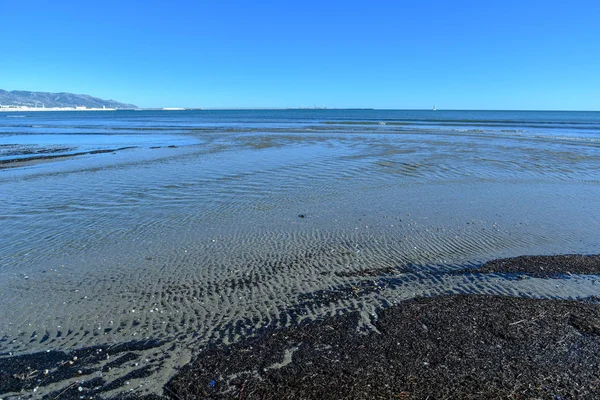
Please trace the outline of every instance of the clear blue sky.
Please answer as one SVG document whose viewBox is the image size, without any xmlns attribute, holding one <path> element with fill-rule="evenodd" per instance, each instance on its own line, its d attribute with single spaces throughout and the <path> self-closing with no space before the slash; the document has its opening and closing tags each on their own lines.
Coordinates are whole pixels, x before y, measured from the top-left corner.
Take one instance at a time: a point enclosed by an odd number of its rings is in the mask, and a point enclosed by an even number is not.
<svg viewBox="0 0 600 400">
<path fill-rule="evenodd" d="M 590 1 L 367 1 L 195 1 L 85 1 L 46 1 L 0 0 L 0 88 L 8 90 L 63 91 L 88 94 L 149 107 L 297 107 L 301 106 L 407 108 L 488 109 L 565 109 L 600 110 L 600 1 Z"/>
</svg>

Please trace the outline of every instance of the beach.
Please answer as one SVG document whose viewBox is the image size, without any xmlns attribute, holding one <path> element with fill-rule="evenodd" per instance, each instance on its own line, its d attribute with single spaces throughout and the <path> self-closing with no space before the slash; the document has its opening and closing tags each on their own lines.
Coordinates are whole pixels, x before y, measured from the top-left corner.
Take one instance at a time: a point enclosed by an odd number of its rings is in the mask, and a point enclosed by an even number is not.
<svg viewBox="0 0 600 400">
<path fill-rule="evenodd" d="M 149 398 L 164 396 L 174 398 L 316 398 L 320 393 L 339 394 L 339 398 L 445 398 L 453 392 L 482 397 L 530 397 L 593 398 L 597 392 L 597 332 L 598 260 L 600 233 L 600 119 L 597 113 L 449 112 L 354 110 L 146 111 L 107 113 L 25 113 L 18 118 L 0 116 L 0 163 L 14 167 L 0 169 L 0 366 L 0 398 Z M 522 377 L 508 373 L 516 368 L 532 372 Z M 451 361 L 439 349 L 458 351 Z M 557 343 L 565 337 L 564 346 L 543 347 L 541 343 Z M 424 309 L 432 310 L 422 322 L 417 316 Z M 390 354 L 394 341 L 402 351 Z M 469 317 L 481 322 L 469 327 Z"/>
<path fill-rule="evenodd" d="M 339 399 L 403 398 L 408 399 L 444 398 L 566 398 L 595 399 L 600 393 L 600 296 L 591 296 L 578 301 L 459 294 L 415 298 L 381 310 L 369 316 L 369 324 L 357 311 L 292 325 L 286 328 L 264 328 L 250 337 L 229 345 L 215 344 L 205 347 L 167 383 L 163 394 L 170 399 L 221 398 L 272 399 L 287 398 L 310 399 L 326 398 Z M 141 362 L 139 353 L 165 344 L 147 340 L 110 346 L 98 346 L 62 352 L 44 352 L 0 359 L 1 370 L 0 391 L 18 393 L 60 381 L 73 381 L 66 389 L 49 393 L 48 398 L 94 398 L 123 384 L 152 375 L 152 370 Z M 600 256 L 566 255 L 495 260 L 463 274 L 510 273 L 516 279 L 529 279 L 539 274 L 541 267 L 548 278 L 559 280 L 574 274 L 586 274 L 598 278 L 600 271 Z M 108 383 L 101 375 L 127 363 L 136 367 L 119 382 Z M 124 394 L 118 398 L 159 398 L 155 395 Z M 80 378 L 91 375 L 96 378 L 85 380 Z"/>
</svg>

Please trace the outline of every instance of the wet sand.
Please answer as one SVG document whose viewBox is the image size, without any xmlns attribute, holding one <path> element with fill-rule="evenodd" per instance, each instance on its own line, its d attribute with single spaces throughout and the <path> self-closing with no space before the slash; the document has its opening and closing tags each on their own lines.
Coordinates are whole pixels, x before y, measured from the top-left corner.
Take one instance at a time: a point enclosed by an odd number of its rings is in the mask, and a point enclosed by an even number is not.
<svg viewBox="0 0 600 400">
<path fill-rule="evenodd" d="M 431 398 L 571 398 L 594 399 L 600 395 L 600 297 L 592 296 L 577 301 L 460 294 L 410 299 L 380 310 L 366 317 L 355 311 L 311 321 L 297 322 L 286 328 L 266 328 L 233 344 L 213 343 L 196 349 L 197 356 L 174 376 L 164 388 L 163 396 L 171 399 L 222 398 L 250 399 L 313 398 L 357 399 L 386 398 L 422 399 Z M 22 394 L 33 399 L 39 387 L 57 387 L 55 391 L 46 391 L 44 398 L 157 398 L 157 395 L 141 396 L 121 390 L 137 379 L 151 376 L 156 366 L 168 361 L 168 353 L 157 353 L 156 360 L 145 359 L 140 355 L 168 345 L 152 339 L 118 344 L 13 356 L 5 354 L 0 359 L 0 393 Z M 567 256 L 521 257 L 491 261 L 474 270 L 464 270 L 464 274 L 492 274 L 507 270 L 514 275 L 537 272 L 540 268 L 570 279 L 567 273 L 600 275 L 600 256 L 565 255 Z M 115 381 L 109 380 L 111 369 L 128 366 L 131 372 Z M 369 276 L 377 275 L 377 271 L 369 271 Z"/>
</svg>

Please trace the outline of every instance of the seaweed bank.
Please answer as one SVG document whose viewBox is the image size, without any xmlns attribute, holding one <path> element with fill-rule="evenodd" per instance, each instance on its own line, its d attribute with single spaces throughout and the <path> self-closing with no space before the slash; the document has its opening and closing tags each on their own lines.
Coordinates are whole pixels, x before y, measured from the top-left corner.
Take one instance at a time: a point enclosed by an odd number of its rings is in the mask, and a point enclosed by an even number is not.
<svg viewBox="0 0 600 400">
<path fill-rule="evenodd" d="M 360 317 L 358 311 L 291 328 L 264 332 L 259 336 L 231 346 L 215 346 L 204 351 L 165 386 L 165 394 L 172 399 L 210 398 L 301 399 L 360 399 L 389 398 L 417 399 L 446 398 L 567 398 L 594 399 L 600 397 L 600 297 L 590 297 L 579 301 L 517 298 L 482 295 L 451 295 L 408 300 L 379 312 L 368 333 L 358 329 Z M 520 257 L 489 262 L 475 272 L 480 273 L 507 271 L 513 273 L 538 274 L 540 269 L 555 274 L 577 273 L 600 274 L 600 256 L 567 255 L 543 257 Z"/>
</svg>

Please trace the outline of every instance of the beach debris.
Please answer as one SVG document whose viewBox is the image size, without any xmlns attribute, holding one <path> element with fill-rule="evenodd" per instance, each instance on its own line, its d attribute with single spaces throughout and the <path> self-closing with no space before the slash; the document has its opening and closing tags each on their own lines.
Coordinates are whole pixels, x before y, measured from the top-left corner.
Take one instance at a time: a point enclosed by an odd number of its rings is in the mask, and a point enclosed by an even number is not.
<svg viewBox="0 0 600 400">
<path fill-rule="evenodd" d="M 299 214 L 298 217 L 301 218 L 305 218 L 305 215 L 303 214 Z"/>
<path fill-rule="evenodd" d="M 214 379 L 210 381 L 209 386 L 210 388 L 214 388 L 215 384 L 216 386 L 216 382 Z"/>
<path fill-rule="evenodd" d="M 510 323 L 508 324 L 511 326 L 516 325 L 527 321 L 526 319 L 523 319 L 518 321 Z"/>
</svg>

